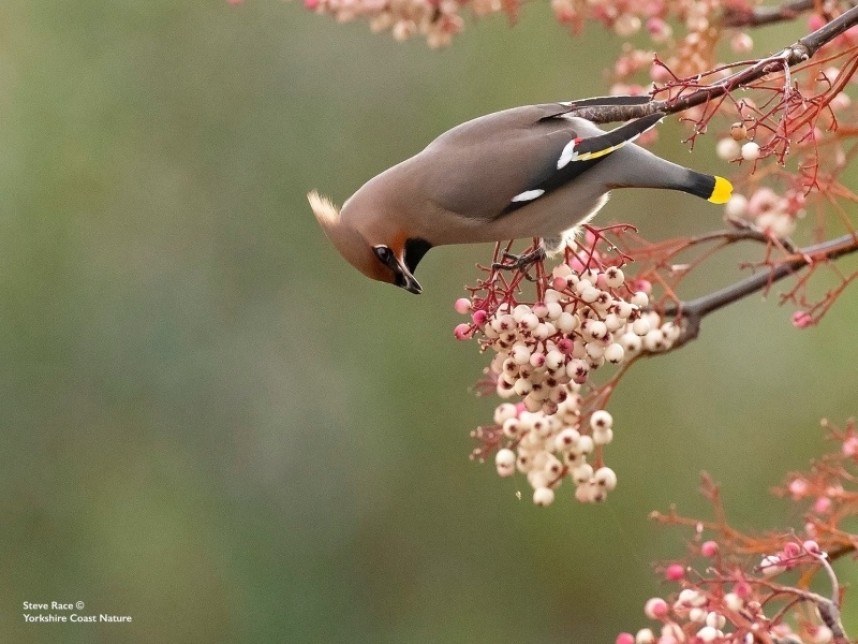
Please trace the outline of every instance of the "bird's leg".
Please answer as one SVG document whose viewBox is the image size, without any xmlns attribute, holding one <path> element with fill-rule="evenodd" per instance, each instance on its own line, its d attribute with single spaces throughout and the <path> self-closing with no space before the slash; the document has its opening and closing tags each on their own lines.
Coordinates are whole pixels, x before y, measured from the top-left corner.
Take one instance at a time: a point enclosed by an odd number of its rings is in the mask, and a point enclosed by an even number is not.
<svg viewBox="0 0 858 644">
<path fill-rule="evenodd" d="M 492 269 L 515 270 L 525 271 L 532 265 L 545 259 L 546 255 L 546 251 L 542 243 L 537 243 L 533 249 L 520 254 L 516 254 L 506 251 L 502 252 L 503 261 L 492 263 Z"/>
</svg>

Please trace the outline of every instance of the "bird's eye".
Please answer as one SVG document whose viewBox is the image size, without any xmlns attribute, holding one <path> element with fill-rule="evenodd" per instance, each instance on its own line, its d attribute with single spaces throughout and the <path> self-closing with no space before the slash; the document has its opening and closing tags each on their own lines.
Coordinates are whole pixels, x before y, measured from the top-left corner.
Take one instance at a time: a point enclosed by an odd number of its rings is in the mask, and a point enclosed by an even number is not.
<svg viewBox="0 0 858 644">
<path fill-rule="evenodd" d="M 386 265 L 389 265 L 393 259 L 393 254 L 390 248 L 383 245 L 374 247 L 373 249 L 376 255 L 381 262 Z"/>
</svg>

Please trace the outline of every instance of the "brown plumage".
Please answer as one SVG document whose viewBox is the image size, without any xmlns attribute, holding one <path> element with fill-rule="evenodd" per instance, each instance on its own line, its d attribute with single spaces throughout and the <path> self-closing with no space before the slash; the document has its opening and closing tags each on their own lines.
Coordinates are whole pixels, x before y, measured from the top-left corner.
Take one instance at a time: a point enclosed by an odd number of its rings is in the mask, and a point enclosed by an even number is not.
<svg viewBox="0 0 858 644">
<path fill-rule="evenodd" d="M 432 246 L 497 241 L 525 237 L 561 238 L 568 231 L 588 221 L 604 204 L 611 189 L 641 186 L 684 191 L 720 204 L 730 197 L 731 186 L 725 179 L 696 172 L 660 158 L 632 143 L 642 133 L 658 124 L 663 115 L 655 114 L 632 121 L 607 133 L 590 122 L 568 114 L 575 109 L 576 103 L 556 103 L 513 108 L 471 120 L 442 134 L 422 151 L 369 180 L 340 209 L 314 191 L 308 195 L 311 207 L 325 232 L 345 259 L 369 278 L 396 284 L 416 294 L 422 290 L 413 273 L 420 259 Z M 608 97 L 605 103 L 642 102 L 641 97 Z"/>
</svg>

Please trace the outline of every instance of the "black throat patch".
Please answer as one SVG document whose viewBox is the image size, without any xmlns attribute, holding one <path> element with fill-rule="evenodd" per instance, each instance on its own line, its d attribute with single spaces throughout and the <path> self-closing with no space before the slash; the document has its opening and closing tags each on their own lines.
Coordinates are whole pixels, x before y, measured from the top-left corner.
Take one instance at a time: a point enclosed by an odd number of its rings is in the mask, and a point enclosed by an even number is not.
<svg viewBox="0 0 858 644">
<path fill-rule="evenodd" d="M 426 240 L 421 238 L 410 238 L 406 240 L 404 247 L 404 261 L 409 271 L 413 274 L 417 266 L 427 252 L 432 248 L 432 244 Z"/>
</svg>

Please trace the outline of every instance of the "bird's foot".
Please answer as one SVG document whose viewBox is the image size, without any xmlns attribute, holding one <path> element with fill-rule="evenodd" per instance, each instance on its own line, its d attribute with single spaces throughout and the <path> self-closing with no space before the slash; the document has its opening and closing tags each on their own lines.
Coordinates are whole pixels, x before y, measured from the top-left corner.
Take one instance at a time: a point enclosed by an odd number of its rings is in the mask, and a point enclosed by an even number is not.
<svg viewBox="0 0 858 644">
<path fill-rule="evenodd" d="M 514 254 L 507 251 L 503 252 L 503 260 L 492 264 L 492 269 L 513 270 L 526 271 L 529 267 L 546 258 L 546 252 L 544 246 L 540 245 L 531 251 L 520 254 Z"/>
</svg>

